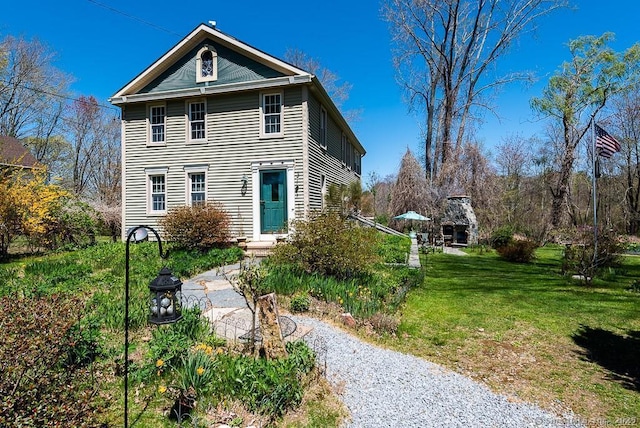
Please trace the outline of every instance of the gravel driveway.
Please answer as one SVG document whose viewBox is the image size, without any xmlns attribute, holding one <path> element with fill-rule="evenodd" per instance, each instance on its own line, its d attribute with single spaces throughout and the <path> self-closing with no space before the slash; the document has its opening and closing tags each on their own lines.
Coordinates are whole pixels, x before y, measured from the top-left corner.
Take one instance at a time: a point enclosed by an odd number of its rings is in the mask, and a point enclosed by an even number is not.
<svg viewBox="0 0 640 428">
<path fill-rule="evenodd" d="M 493 393 L 485 386 L 445 368 L 416 357 L 370 345 L 341 330 L 315 319 L 297 316 L 293 318 L 299 323 L 313 327 L 312 331 L 305 339 L 312 343 L 317 337 L 322 337 L 327 345 L 326 361 L 327 367 L 327 377 L 331 383 L 344 385 L 342 399 L 351 414 L 351 419 L 343 428 L 376 428 L 478 427 L 584 427 L 578 420 L 570 415 L 560 418 L 533 405 L 511 400 L 504 396 Z"/>
</svg>

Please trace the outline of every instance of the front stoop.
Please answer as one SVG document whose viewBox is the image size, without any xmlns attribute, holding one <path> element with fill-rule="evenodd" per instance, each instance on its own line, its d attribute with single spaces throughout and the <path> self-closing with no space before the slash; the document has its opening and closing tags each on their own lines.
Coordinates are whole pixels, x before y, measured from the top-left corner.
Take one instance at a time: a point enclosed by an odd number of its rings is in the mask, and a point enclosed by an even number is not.
<svg viewBox="0 0 640 428">
<path fill-rule="evenodd" d="M 276 245 L 276 241 L 255 241 L 247 242 L 246 249 L 246 256 L 263 257 L 268 257 L 271 253 L 271 249 Z"/>
</svg>

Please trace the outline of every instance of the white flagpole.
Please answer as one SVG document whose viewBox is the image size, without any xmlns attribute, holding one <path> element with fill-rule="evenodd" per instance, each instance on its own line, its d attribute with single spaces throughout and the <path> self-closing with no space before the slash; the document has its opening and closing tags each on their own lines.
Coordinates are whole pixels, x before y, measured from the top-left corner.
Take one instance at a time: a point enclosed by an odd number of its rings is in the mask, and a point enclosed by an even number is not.
<svg viewBox="0 0 640 428">
<path fill-rule="evenodd" d="M 597 173 L 597 153 L 596 144 L 595 121 L 595 115 L 592 119 L 592 142 L 593 170 L 592 174 L 593 202 L 593 211 L 594 233 L 594 254 L 593 259 L 594 265 L 597 261 L 598 238 L 597 217 L 597 191 L 596 187 L 597 179 L 596 175 Z"/>
</svg>

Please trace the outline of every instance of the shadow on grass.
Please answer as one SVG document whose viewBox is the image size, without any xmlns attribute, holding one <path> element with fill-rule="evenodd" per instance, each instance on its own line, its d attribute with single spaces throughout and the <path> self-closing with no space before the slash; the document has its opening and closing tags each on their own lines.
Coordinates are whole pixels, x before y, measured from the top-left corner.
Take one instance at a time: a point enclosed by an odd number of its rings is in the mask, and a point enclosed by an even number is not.
<svg viewBox="0 0 640 428">
<path fill-rule="evenodd" d="M 607 370 L 611 379 L 622 384 L 625 388 L 636 391 L 640 391 L 640 331 L 629 331 L 626 337 L 600 328 L 593 328 L 583 325 L 572 337 L 575 343 L 584 349 L 582 355 L 588 360 L 596 363 Z"/>
</svg>

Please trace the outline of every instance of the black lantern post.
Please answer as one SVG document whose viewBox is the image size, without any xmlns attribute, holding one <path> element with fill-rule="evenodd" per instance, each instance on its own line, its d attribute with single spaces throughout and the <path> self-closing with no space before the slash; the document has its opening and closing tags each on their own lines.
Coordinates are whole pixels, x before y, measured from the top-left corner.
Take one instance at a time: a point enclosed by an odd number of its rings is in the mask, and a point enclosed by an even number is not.
<svg viewBox="0 0 640 428">
<path fill-rule="evenodd" d="M 150 294 L 149 303 L 150 310 L 149 317 L 149 322 L 155 324 L 166 324 L 173 323 L 182 318 L 181 309 L 181 290 L 182 282 L 173 276 L 167 267 L 163 267 L 156 278 L 149 285 Z M 169 255 L 162 252 L 162 243 L 159 235 L 156 230 L 149 226 L 140 225 L 131 229 L 127 232 L 126 249 L 125 272 L 125 333 L 124 356 L 124 427 L 128 428 L 128 374 L 129 356 L 128 352 L 129 338 L 129 268 L 130 252 L 129 245 L 133 236 L 135 242 L 145 241 L 149 231 L 153 232 L 157 240 L 160 257 L 164 259 Z"/>
</svg>

